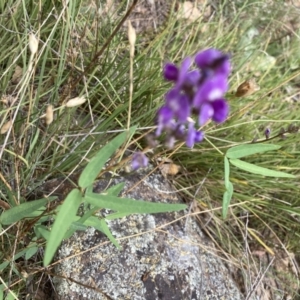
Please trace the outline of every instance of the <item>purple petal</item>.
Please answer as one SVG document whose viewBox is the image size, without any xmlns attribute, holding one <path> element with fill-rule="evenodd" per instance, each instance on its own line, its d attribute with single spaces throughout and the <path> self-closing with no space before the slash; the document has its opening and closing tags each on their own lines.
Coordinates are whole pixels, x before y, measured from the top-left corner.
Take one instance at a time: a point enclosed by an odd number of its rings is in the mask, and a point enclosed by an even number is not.
<svg viewBox="0 0 300 300">
<path fill-rule="evenodd" d="M 180 97 L 180 90 L 176 88 L 173 88 L 167 92 L 165 96 L 166 102 L 166 106 L 168 107 L 174 112 L 178 111 L 179 107 Z"/>
<path fill-rule="evenodd" d="M 214 109 L 210 102 L 205 102 L 201 107 L 201 109 L 199 115 L 199 121 L 198 121 L 200 126 L 204 125 L 214 114 Z"/>
<path fill-rule="evenodd" d="M 189 99 L 186 95 L 182 94 L 176 89 L 171 89 L 166 95 L 166 106 L 170 108 L 173 112 L 173 113 L 176 119 L 177 118 L 180 123 L 184 123 L 190 114 L 190 108 Z"/>
<path fill-rule="evenodd" d="M 227 102 L 223 99 L 218 99 L 220 100 L 216 100 L 211 103 L 212 106 L 214 111 L 212 118 L 215 122 L 220 123 L 224 122 L 226 119 L 228 115 L 229 111 L 229 107 Z"/>
<path fill-rule="evenodd" d="M 179 108 L 177 112 L 176 113 L 176 117 L 177 117 L 179 122 L 182 123 L 186 122 L 186 121 L 190 114 L 190 105 L 188 99 L 188 97 L 184 95 L 181 95 L 179 99 Z"/>
<path fill-rule="evenodd" d="M 203 141 L 204 137 L 204 132 L 202 131 L 197 131 L 196 134 L 195 139 L 195 143 L 197 143 Z"/>
<path fill-rule="evenodd" d="M 199 70 L 195 69 L 197 70 L 193 70 L 187 73 L 185 79 L 185 84 L 188 85 L 194 85 L 198 84 L 200 78 L 200 74 Z"/>
<path fill-rule="evenodd" d="M 136 170 L 143 167 L 147 167 L 148 163 L 148 159 L 145 155 L 145 154 L 141 152 L 137 152 L 133 154 L 132 159 L 132 169 L 135 170 Z"/>
<path fill-rule="evenodd" d="M 186 143 L 187 147 L 192 148 L 194 146 L 196 134 L 197 131 L 196 130 L 194 127 L 194 123 L 189 123 L 188 128 L 186 140 Z"/>
<path fill-rule="evenodd" d="M 194 98 L 194 102 L 193 104 L 195 108 L 200 109 L 202 104 L 207 101 L 212 101 L 223 97 L 228 88 L 227 78 L 221 75 L 217 75 L 207 80 L 200 86 Z"/>
<path fill-rule="evenodd" d="M 173 116 L 173 112 L 169 107 L 165 106 L 164 106 L 160 108 L 158 112 L 158 119 L 157 117 L 158 126 L 156 132 L 156 136 L 162 135 L 161 134 L 163 129 L 166 127 L 170 126 L 171 121 L 172 123 Z"/>
<path fill-rule="evenodd" d="M 163 70 L 163 75 L 166 80 L 173 81 L 177 81 L 178 79 L 179 74 L 179 70 L 177 66 L 174 64 L 170 63 L 166 63 Z"/>
<path fill-rule="evenodd" d="M 194 123 L 189 123 L 188 128 L 187 136 L 186 139 L 186 143 L 187 147 L 191 148 L 193 147 L 195 143 L 201 142 L 204 138 L 204 133 L 201 131 L 197 131 L 194 127 Z"/>
<path fill-rule="evenodd" d="M 200 69 L 212 69 L 219 73 L 224 74 L 222 75 L 228 76 L 230 71 L 230 64 L 228 55 L 223 54 L 222 52 L 216 49 L 211 48 L 206 50 L 205 50 L 198 53 L 195 57 L 195 62 Z"/>
<path fill-rule="evenodd" d="M 219 50 L 212 48 L 209 49 L 207 49 L 196 54 L 195 58 L 195 62 L 199 68 L 206 68 L 210 66 L 212 62 L 224 55 Z"/>
<path fill-rule="evenodd" d="M 189 71 L 189 69 L 191 65 L 192 61 L 190 57 L 188 57 L 184 59 L 180 67 L 179 72 L 178 78 L 176 84 L 177 87 L 180 88 L 181 88 L 185 81 L 187 75 Z"/>
</svg>

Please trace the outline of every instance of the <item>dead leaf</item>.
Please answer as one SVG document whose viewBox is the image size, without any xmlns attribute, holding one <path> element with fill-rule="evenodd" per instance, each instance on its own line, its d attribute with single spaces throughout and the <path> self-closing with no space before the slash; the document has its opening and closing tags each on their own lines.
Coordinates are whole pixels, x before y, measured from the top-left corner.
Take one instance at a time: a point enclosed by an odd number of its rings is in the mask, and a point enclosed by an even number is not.
<svg viewBox="0 0 300 300">
<path fill-rule="evenodd" d="M 182 3 L 179 3 L 179 10 L 178 8 L 179 13 L 178 18 L 181 19 L 179 18 L 185 19 L 192 22 L 196 20 L 201 16 L 201 12 L 198 9 L 193 3 L 189 1 L 186 1 Z"/>
<path fill-rule="evenodd" d="M 235 96 L 237 97 L 241 97 L 248 96 L 256 92 L 256 91 L 260 90 L 260 86 L 256 83 L 254 78 L 250 78 L 252 79 L 247 80 L 240 85 L 237 90 Z"/>
<path fill-rule="evenodd" d="M 23 70 L 20 66 L 16 65 L 14 73 L 12 77 L 12 81 L 13 83 L 17 83 L 20 82 L 21 77 L 22 79 Z"/>
<path fill-rule="evenodd" d="M 6 202 L 0 199 L 0 207 L 4 210 L 10 209 L 10 205 Z"/>
<path fill-rule="evenodd" d="M 4 134 L 9 130 L 12 125 L 12 121 L 9 121 L 3 125 L 0 131 L 0 134 Z"/>
<path fill-rule="evenodd" d="M 162 176 L 172 175 L 170 176 L 175 176 L 180 170 L 180 166 L 173 163 L 165 163 L 161 165 L 160 164 L 159 168 L 161 172 L 164 175 Z"/>
</svg>

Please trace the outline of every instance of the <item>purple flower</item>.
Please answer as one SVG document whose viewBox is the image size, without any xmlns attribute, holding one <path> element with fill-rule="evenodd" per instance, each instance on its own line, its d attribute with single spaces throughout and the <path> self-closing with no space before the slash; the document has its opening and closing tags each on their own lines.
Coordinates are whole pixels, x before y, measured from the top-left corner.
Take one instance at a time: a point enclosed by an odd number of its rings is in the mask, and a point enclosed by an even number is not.
<svg viewBox="0 0 300 300">
<path fill-rule="evenodd" d="M 148 159 L 145 155 L 144 153 L 140 152 L 135 152 L 132 157 L 132 169 L 135 170 L 139 169 L 140 168 L 147 167 L 148 163 Z"/>
<path fill-rule="evenodd" d="M 271 130 L 271 129 L 267 127 L 265 130 L 265 135 L 266 139 L 269 139 L 270 138 Z"/>
<path fill-rule="evenodd" d="M 229 56 L 216 49 L 208 49 L 196 54 L 194 61 L 197 67 L 196 69 L 191 69 L 192 61 L 190 57 L 185 58 L 179 67 L 172 63 L 167 63 L 164 67 L 163 74 L 165 79 L 173 82 L 174 86 L 166 93 L 164 106 L 158 111 L 156 136 L 160 136 L 164 131 L 166 134 L 166 140 L 169 147 L 173 146 L 176 139 L 185 141 L 187 146 L 191 148 L 197 143 L 202 141 L 204 137 L 204 133 L 196 130 L 195 125 L 202 126 L 210 119 L 218 123 L 224 122 L 228 116 L 229 108 L 224 96 L 228 89 L 228 77 L 230 70 Z M 196 115 L 197 125 L 188 119 L 192 117 L 194 112 Z"/>
</svg>

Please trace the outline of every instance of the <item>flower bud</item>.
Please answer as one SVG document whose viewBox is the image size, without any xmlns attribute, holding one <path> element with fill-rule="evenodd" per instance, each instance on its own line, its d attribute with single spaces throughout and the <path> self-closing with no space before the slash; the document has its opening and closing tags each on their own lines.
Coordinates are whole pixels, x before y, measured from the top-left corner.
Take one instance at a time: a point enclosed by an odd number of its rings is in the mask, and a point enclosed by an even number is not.
<svg viewBox="0 0 300 300">
<path fill-rule="evenodd" d="M 134 57 L 133 56 L 134 54 L 134 50 L 136 39 L 136 32 L 132 25 L 130 21 L 128 21 L 128 36 L 130 47 L 130 56 Z"/>
<path fill-rule="evenodd" d="M 29 47 L 32 54 L 32 55 L 36 54 L 36 53 L 38 49 L 38 41 L 34 34 L 32 33 L 30 33 L 29 36 Z"/>
<path fill-rule="evenodd" d="M 66 104 L 65 105 L 65 106 L 70 108 L 71 107 L 79 106 L 80 105 L 86 102 L 86 98 L 84 97 L 78 97 L 68 100 Z"/>
<path fill-rule="evenodd" d="M 46 109 L 45 120 L 46 124 L 49 125 L 53 122 L 53 105 L 48 105 Z"/>
</svg>

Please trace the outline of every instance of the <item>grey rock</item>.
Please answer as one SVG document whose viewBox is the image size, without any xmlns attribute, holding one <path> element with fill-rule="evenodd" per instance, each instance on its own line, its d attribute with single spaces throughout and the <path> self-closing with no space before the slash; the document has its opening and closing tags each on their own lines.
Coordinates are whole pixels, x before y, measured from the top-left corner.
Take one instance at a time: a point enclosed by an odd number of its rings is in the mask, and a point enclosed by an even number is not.
<svg viewBox="0 0 300 300">
<path fill-rule="evenodd" d="M 77 232 L 69 239 L 62 244 L 57 257 L 60 261 L 56 268 L 55 273 L 70 279 L 55 278 L 54 282 L 60 299 L 102 299 L 124 299 L 139 300 L 172 299 L 176 300 L 187 299 L 244 299 L 235 283 L 230 276 L 229 272 L 220 259 L 214 253 L 214 247 L 202 233 L 198 225 L 192 217 L 185 217 L 187 210 L 183 212 L 134 215 L 115 220 L 109 221 L 108 225 L 114 237 L 118 238 L 123 249 L 119 250 L 109 242 L 105 235 L 91 227 L 84 232 Z M 102 192 L 109 183 L 109 186 L 125 181 L 125 186 L 122 195 L 135 199 L 142 199 L 147 201 L 175 203 L 182 202 L 174 190 L 163 176 L 157 173 L 147 175 L 148 169 L 126 177 L 120 177 L 109 180 L 101 180 L 95 183 L 94 192 Z"/>
</svg>

